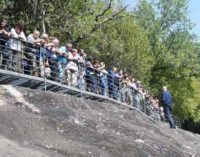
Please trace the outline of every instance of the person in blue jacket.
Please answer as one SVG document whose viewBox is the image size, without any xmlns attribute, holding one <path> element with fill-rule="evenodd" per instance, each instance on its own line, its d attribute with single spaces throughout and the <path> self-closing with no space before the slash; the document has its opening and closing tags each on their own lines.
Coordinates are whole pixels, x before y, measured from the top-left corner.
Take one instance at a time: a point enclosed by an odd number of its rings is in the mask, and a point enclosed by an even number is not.
<svg viewBox="0 0 200 157">
<path fill-rule="evenodd" d="M 172 97 L 169 91 L 168 91 L 166 86 L 163 87 L 162 99 L 164 107 L 164 110 L 165 116 L 170 125 L 170 128 L 176 128 L 176 126 L 173 118 L 172 117 Z"/>
</svg>

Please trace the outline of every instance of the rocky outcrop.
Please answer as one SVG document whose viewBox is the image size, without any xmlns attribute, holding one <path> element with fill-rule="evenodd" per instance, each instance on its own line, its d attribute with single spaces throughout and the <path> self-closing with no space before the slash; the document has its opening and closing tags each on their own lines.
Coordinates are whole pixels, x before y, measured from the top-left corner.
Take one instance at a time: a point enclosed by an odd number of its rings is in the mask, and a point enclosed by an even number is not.
<svg viewBox="0 0 200 157">
<path fill-rule="evenodd" d="M 155 122 L 134 110 L 130 110 L 126 107 L 113 104 L 88 100 L 67 95 L 58 94 L 54 93 L 9 86 L 0 86 L 0 157 L 86 157 L 170 157 L 196 157 L 200 156 L 200 136 L 180 129 L 173 130 L 169 129 L 167 124 Z"/>
</svg>

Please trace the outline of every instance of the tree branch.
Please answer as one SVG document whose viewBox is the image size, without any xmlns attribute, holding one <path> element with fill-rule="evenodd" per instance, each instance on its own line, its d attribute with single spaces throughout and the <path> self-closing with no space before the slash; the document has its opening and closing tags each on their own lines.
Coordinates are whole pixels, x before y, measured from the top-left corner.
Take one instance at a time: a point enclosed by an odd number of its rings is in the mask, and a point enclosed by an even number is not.
<svg viewBox="0 0 200 157">
<path fill-rule="evenodd" d="M 112 8 L 112 1 L 114 0 L 109 0 L 109 3 L 107 7 L 99 14 L 95 17 L 95 19 L 98 23 L 100 17 L 104 16 L 106 12 Z"/>
<path fill-rule="evenodd" d="M 120 14 L 127 9 L 128 5 L 126 6 L 117 12 L 113 14 L 112 15 L 101 22 L 98 23 L 94 25 L 89 34 L 86 34 L 82 36 L 79 36 L 77 39 L 73 41 L 74 45 L 75 45 L 82 40 L 89 37 L 90 35 L 96 31 L 102 26 L 106 23 L 118 18 L 122 18 L 125 16 L 119 16 L 119 14 Z M 113 0 L 109 1 L 111 2 Z M 102 14 L 101 16 L 103 16 Z"/>
<path fill-rule="evenodd" d="M 91 31 L 91 33 L 95 32 L 97 30 L 104 24 L 117 18 L 121 18 L 124 16 L 118 16 L 118 15 L 127 9 L 128 5 L 126 6 L 111 16 L 100 23 L 96 24 Z"/>
<path fill-rule="evenodd" d="M 92 1 L 89 8 L 88 7 L 88 11 L 90 15 L 94 15 L 94 11 L 91 10 L 93 9 L 91 9 L 94 3 L 94 1 Z"/>
</svg>

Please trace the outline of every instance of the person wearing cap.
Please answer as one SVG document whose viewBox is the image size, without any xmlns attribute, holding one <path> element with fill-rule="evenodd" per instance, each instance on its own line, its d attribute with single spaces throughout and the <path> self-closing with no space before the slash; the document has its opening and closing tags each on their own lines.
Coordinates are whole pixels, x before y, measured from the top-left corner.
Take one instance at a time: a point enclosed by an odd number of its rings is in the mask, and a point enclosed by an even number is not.
<svg viewBox="0 0 200 157">
<path fill-rule="evenodd" d="M 175 130 L 176 126 L 174 120 L 172 117 L 172 97 L 166 86 L 164 86 L 163 89 L 162 97 L 162 101 L 164 106 L 164 111 L 165 117 L 169 123 L 170 127 L 170 128 L 174 128 Z"/>
</svg>

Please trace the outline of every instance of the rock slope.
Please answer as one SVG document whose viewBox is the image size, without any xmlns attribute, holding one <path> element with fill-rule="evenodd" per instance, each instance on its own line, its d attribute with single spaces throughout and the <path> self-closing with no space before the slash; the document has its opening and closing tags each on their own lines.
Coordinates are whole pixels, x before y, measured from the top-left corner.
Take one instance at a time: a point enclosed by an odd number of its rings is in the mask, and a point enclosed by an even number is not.
<svg viewBox="0 0 200 157">
<path fill-rule="evenodd" d="M 54 93 L 9 86 L 0 86 L 0 157 L 200 157 L 200 136 L 180 129 L 173 130 L 169 129 L 167 124 L 155 122 L 136 111 L 130 110 L 126 107 L 113 104 L 88 100 L 67 95 L 63 95 Z"/>
</svg>

